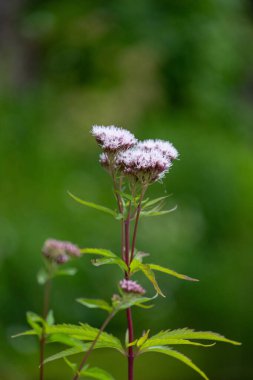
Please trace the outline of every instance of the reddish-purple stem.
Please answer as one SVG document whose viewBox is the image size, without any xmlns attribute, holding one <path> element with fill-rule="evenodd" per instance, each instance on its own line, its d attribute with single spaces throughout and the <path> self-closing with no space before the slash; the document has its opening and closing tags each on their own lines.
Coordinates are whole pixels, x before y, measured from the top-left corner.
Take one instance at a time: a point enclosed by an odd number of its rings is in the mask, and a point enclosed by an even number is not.
<svg viewBox="0 0 253 380">
<path fill-rule="evenodd" d="M 129 250 L 130 248 L 130 219 L 131 207 L 131 203 L 130 201 L 128 217 L 125 222 L 125 261 L 128 267 L 128 273 L 125 273 L 125 278 L 129 280 L 130 264 Z M 128 380 L 133 380 L 134 376 L 133 370 L 134 368 L 134 354 L 133 347 L 131 346 L 129 347 L 128 348 Z M 134 340 L 134 335 L 133 322 L 132 318 L 131 307 L 126 310 L 127 319 L 128 331 L 128 339 L 129 343 L 133 342 Z"/>
</svg>

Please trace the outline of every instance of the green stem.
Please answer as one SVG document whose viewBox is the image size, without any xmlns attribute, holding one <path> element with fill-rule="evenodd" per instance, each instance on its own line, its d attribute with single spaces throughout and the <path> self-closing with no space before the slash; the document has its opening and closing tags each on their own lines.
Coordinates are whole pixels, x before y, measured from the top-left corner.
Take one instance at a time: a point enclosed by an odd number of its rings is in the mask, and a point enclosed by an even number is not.
<svg viewBox="0 0 253 380">
<path fill-rule="evenodd" d="M 146 189 L 144 186 L 141 192 L 139 203 L 137 207 L 137 211 L 135 221 L 133 236 L 132 243 L 131 252 L 130 263 L 131 265 L 132 259 L 133 261 L 135 247 L 137 234 L 138 224 L 141 210 L 141 206 L 142 202 Z"/>
<path fill-rule="evenodd" d="M 46 337 L 45 330 L 45 326 L 43 326 L 42 329 L 42 333 L 40 339 L 40 367 L 39 365 L 40 370 L 40 374 L 39 379 L 42 380 L 44 379 L 44 357 L 45 347 Z M 49 302 L 51 286 L 51 279 L 48 279 L 45 284 L 44 291 L 43 311 L 43 319 L 46 319 L 49 309 Z"/>
</svg>

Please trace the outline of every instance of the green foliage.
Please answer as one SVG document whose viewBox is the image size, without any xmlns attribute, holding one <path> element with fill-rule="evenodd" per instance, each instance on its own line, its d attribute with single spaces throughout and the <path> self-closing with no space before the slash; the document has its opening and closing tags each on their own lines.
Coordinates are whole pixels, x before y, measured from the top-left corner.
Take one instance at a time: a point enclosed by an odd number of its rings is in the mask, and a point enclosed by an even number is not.
<svg viewBox="0 0 253 380">
<path fill-rule="evenodd" d="M 106 371 L 97 367 L 92 367 L 86 366 L 80 373 L 83 378 L 85 377 L 92 378 L 100 380 L 114 380 L 114 378 Z"/>
<path fill-rule="evenodd" d="M 139 261 L 138 268 L 138 269 L 142 271 L 146 277 L 147 277 L 154 287 L 154 288 L 157 292 L 159 294 L 163 297 L 165 297 L 165 296 L 161 290 L 156 280 L 154 272 L 153 272 L 148 264 L 144 264 L 140 262 Z"/>
<path fill-rule="evenodd" d="M 74 346 L 70 348 L 64 350 L 48 357 L 44 360 L 44 364 L 57 360 L 66 358 L 73 355 L 88 351 L 89 347 L 90 347 L 90 343 L 88 344 L 83 344 L 79 346 Z M 99 345 L 98 345 L 94 347 L 96 348 L 95 349 L 99 347 Z"/>
<path fill-rule="evenodd" d="M 90 367 L 89 365 L 85 365 L 83 368 L 79 373 L 81 378 L 87 378 L 85 377 L 101 380 L 114 380 L 114 378 L 106 371 L 97 367 Z M 65 357 L 64 356 L 64 360 L 69 367 L 70 367 L 74 374 L 77 370 L 77 365 L 71 362 Z"/>
<path fill-rule="evenodd" d="M 105 301 L 100 299 L 94 299 L 80 298 L 76 301 L 83 305 L 89 308 L 99 308 L 108 311 L 109 313 L 112 312 L 113 308 Z"/>
<path fill-rule="evenodd" d="M 161 272 L 165 273 L 178 278 L 181 279 L 190 281 L 194 281 L 196 282 L 200 280 L 193 278 L 192 278 L 188 276 L 178 273 L 175 271 L 168 268 L 166 268 L 156 264 L 148 264 L 150 268 L 150 269 Z"/>
<path fill-rule="evenodd" d="M 117 258 L 117 254 L 116 256 L 114 253 L 109 250 L 96 248 L 84 248 L 80 250 L 81 254 L 91 254 L 100 255 L 109 258 Z"/>
<path fill-rule="evenodd" d="M 37 276 L 37 280 L 40 285 L 43 285 L 48 281 L 56 277 L 61 276 L 73 276 L 77 273 L 77 269 L 73 267 L 69 267 L 63 268 L 59 267 L 56 265 L 52 265 L 50 269 L 46 268 L 41 268 L 38 273 Z"/>
<path fill-rule="evenodd" d="M 157 293 L 155 296 L 150 298 L 146 297 L 142 297 L 133 293 L 128 293 L 130 294 L 125 293 L 122 297 L 117 306 L 116 306 L 118 310 L 124 310 L 130 307 L 135 306 L 141 307 L 145 306 L 143 304 L 151 301 L 157 297 Z M 151 305 L 148 306 L 151 307 Z"/>
<path fill-rule="evenodd" d="M 142 209 L 140 215 L 142 217 L 159 216 L 167 214 L 172 212 L 176 210 L 177 206 L 176 206 L 169 210 L 162 210 L 162 209 L 164 205 L 164 200 L 169 196 L 162 196 L 164 197 L 159 197 L 151 200 L 149 201 L 144 201 L 144 205 L 142 201 Z"/>
<path fill-rule="evenodd" d="M 181 329 L 161 331 L 157 334 L 149 338 L 142 347 L 143 349 L 151 345 L 162 344 L 162 341 L 164 341 L 164 344 L 171 344 L 170 341 L 174 339 L 177 340 L 185 339 L 202 340 L 206 340 L 224 342 L 229 343 L 235 345 L 241 345 L 241 343 L 239 342 L 228 339 L 221 335 L 220 334 L 208 331 L 196 331 L 186 328 Z M 158 339 L 160 343 L 157 343 Z"/>
<path fill-rule="evenodd" d="M 70 196 L 72 198 L 77 202 L 88 207 L 92 208 L 110 215 L 116 218 L 118 215 L 115 211 L 107 207 L 103 206 L 90 202 L 80 199 L 82 198 L 77 197 L 71 193 L 69 191 L 68 193 Z"/>
<path fill-rule="evenodd" d="M 151 330 L 147 330 L 147 332 L 143 334 L 141 338 L 138 339 L 136 345 L 138 346 L 136 347 L 141 347 L 146 341 L 148 338 L 150 331 Z"/>
<path fill-rule="evenodd" d="M 92 262 L 93 265 L 98 267 L 104 265 L 118 265 L 123 272 L 128 270 L 127 266 L 123 260 L 119 258 L 107 258 L 103 259 L 93 259 Z"/>
<path fill-rule="evenodd" d="M 146 352 L 156 352 L 168 355 L 177 359 L 183 362 L 199 373 L 204 379 L 208 380 L 207 376 L 187 357 L 171 348 L 170 345 L 192 345 L 196 346 L 211 347 L 216 343 L 208 344 L 204 344 L 197 342 L 193 342 L 190 340 L 202 340 L 217 341 L 224 342 L 236 345 L 240 345 L 240 343 L 226 338 L 219 334 L 207 331 L 206 333 L 202 331 L 198 332 L 190 329 L 185 328 L 183 329 L 160 331 L 159 333 L 148 338 L 148 333 L 147 333 L 137 341 L 137 347 L 139 347 L 139 354 L 142 354 Z"/>
<path fill-rule="evenodd" d="M 181 279 L 191 281 L 198 281 L 198 280 L 182 274 L 178 273 L 173 270 L 161 266 L 156 264 L 144 264 L 143 265 L 142 260 L 145 255 L 138 253 L 137 252 L 130 266 L 131 275 L 139 271 L 142 271 L 152 284 L 157 292 L 159 294 L 164 297 L 166 297 L 165 296 L 161 290 L 156 280 L 153 270 L 165 273 L 178 278 Z"/>
<path fill-rule="evenodd" d="M 197 372 L 206 380 L 208 380 L 208 378 L 203 371 L 199 368 L 186 356 L 181 353 L 176 351 L 169 347 L 165 347 L 161 346 L 162 347 L 156 346 L 154 347 L 150 347 L 144 352 L 156 352 L 168 355 L 177 359 L 184 363 L 188 366 L 195 370 Z"/>
<path fill-rule="evenodd" d="M 128 270 L 127 266 L 124 261 L 115 254 L 109 250 L 96 248 L 84 248 L 80 250 L 81 254 L 88 254 L 97 255 L 105 257 L 105 259 L 93 259 L 91 263 L 95 266 L 108 265 L 115 265 L 119 266 L 121 270 L 126 271 Z"/>
<path fill-rule="evenodd" d="M 87 324 L 74 325 L 68 324 L 57 324 L 59 325 L 46 326 L 46 334 L 64 334 L 73 338 L 86 341 L 91 341 L 95 339 L 99 331 L 99 329 L 92 327 Z M 112 335 L 105 332 L 102 332 L 99 338 L 99 342 L 108 346 L 109 347 L 114 348 L 122 352 L 122 346 L 118 338 L 117 338 Z"/>
</svg>

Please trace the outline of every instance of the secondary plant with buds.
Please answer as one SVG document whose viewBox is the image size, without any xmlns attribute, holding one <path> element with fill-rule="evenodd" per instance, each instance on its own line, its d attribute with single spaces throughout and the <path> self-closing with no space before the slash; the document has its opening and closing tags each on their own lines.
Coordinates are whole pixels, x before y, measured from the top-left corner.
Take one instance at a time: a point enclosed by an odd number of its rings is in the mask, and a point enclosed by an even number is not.
<svg viewBox="0 0 253 380">
<path fill-rule="evenodd" d="M 116 203 L 116 209 L 111 209 L 107 207 L 86 201 L 70 193 L 69 194 L 74 200 L 83 205 L 103 212 L 116 219 L 120 223 L 121 246 L 118 255 L 107 249 L 95 248 L 79 248 L 74 244 L 50 239 L 45 242 L 42 250 L 45 261 L 45 267 L 39 274 L 38 279 L 40 283 L 45 285 L 45 296 L 44 309 L 42 317 L 32 313 L 28 313 L 27 320 L 32 329 L 19 335 L 37 335 L 40 342 L 40 380 L 43 380 L 43 369 L 45 363 L 56 360 L 63 359 L 73 372 L 72 379 L 77 380 L 82 377 L 89 377 L 102 380 L 110 380 L 114 379 L 108 372 L 96 367 L 90 367 L 87 362 L 94 349 L 107 347 L 116 350 L 125 356 L 128 363 L 128 380 L 134 380 L 134 362 L 138 356 L 151 352 L 155 352 L 174 357 L 190 367 L 201 375 L 204 379 L 208 379 L 204 372 L 198 367 L 185 355 L 174 349 L 174 345 L 189 345 L 209 347 L 217 341 L 239 345 L 240 343 L 226 338 L 219 334 L 211 332 L 196 331 L 186 328 L 171 330 L 166 329 L 151 335 L 149 330 L 140 337 L 136 337 L 132 312 L 132 307 L 152 308 L 151 302 L 158 296 L 164 296 L 155 276 L 155 272 L 160 272 L 183 280 L 196 282 L 197 280 L 160 265 L 144 261 L 149 255 L 142 252 L 136 244 L 139 223 L 142 218 L 163 215 L 174 211 L 163 209 L 165 197 L 150 199 L 145 197 L 149 186 L 164 179 L 171 169 L 174 162 L 179 155 L 176 149 L 170 142 L 157 139 L 151 140 L 138 141 L 132 133 L 127 130 L 113 126 L 96 126 L 92 128 L 91 132 L 101 149 L 99 161 L 111 177 Z M 112 265 L 116 265 L 122 273 L 122 280 L 116 285 L 119 291 L 110 297 L 110 301 L 94 298 L 80 298 L 76 300 L 84 306 L 91 308 L 98 308 L 107 312 L 107 316 L 100 328 L 90 326 L 85 321 L 78 325 L 56 324 L 49 309 L 49 294 L 48 287 L 53 277 L 62 274 L 74 274 L 73 268 L 61 268 L 71 259 L 83 255 L 94 255 L 92 262 L 94 266 L 108 265 L 108 272 Z M 121 311 L 126 312 L 126 341 L 124 345 L 118 338 L 104 331 L 110 322 Z M 154 295 L 150 297 L 145 296 L 146 290 L 133 279 L 137 272 L 141 272 L 151 283 L 154 288 Z M 44 359 L 44 347 L 47 342 L 57 342 L 68 346 L 64 350 Z M 78 363 L 73 362 L 72 355 L 83 353 L 82 360 Z"/>
</svg>

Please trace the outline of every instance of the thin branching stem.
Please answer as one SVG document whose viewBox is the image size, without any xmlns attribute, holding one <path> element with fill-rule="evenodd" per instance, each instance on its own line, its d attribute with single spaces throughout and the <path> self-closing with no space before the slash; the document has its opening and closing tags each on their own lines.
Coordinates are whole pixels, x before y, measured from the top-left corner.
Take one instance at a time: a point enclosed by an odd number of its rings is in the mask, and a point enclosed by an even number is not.
<svg viewBox="0 0 253 380">
<path fill-rule="evenodd" d="M 128 267 L 128 271 L 129 272 L 125 273 L 125 278 L 129 280 L 130 272 L 130 263 L 129 259 L 130 259 L 129 255 L 130 251 L 130 227 L 131 207 L 131 203 L 130 201 L 128 215 L 126 220 L 125 223 L 125 261 Z M 127 308 L 126 312 L 128 331 L 128 339 L 129 343 L 133 342 L 134 340 L 134 332 L 133 321 L 132 317 L 131 308 Z M 134 372 L 133 373 L 134 367 L 134 354 L 133 347 L 129 345 L 128 350 L 128 380 L 133 380 Z"/>
<path fill-rule="evenodd" d="M 130 265 L 132 261 L 133 260 L 135 247 L 137 235 L 138 224 L 141 210 L 141 205 L 143 200 L 144 194 L 145 196 L 146 187 L 142 187 L 144 188 L 142 189 L 139 201 L 137 208 L 137 212 L 136 213 L 134 229 L 132 241 L 131 254 L 130 261 Z"/>
<path fill-rule="evenodd" d="M 112 311 L 114 312 L 111 312 L 103 323 L 97 335 L 91 345 L 87 352 L 85 354 L 78 368 L 78 369 L 73 378 L 73 380 L 78 380 L 80 376 L 80 373 L 84 366 L 88 358 L 92 352 L 100 336 L 108 324 L 114 316 L 116 312 L 116 310 Z"/>
</svg>

